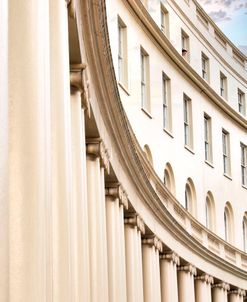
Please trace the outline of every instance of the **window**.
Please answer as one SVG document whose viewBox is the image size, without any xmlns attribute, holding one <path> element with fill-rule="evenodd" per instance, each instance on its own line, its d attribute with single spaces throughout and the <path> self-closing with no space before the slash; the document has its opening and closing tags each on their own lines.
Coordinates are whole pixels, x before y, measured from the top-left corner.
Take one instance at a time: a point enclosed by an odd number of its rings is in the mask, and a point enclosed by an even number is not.
<svg viewBox="0 0 247 302">
<path fill-rule="evenodd" d="M 175 194 L 175 183 L 173 171 L 171 166 L 170 163 L 167 163 L 165 167 L 164 174 L 164 184 L 169 190 L 170 191 L 174 194 Z"/>
<path fill-rule="evenodd" d="M 224 232 L 225 232 L 224 236 L 226 241 L 233 243 L 234 228 L 234 224 L 233 213 L 232 208 L 229 202 L 227 202 L 225 206 L 224 213 Z"/>
<path fill-rule="evenodd" d="M 204 146 L 205 156 L 205 160 L 209 162 L 212 162 L 212 146 L 211 129 L 211 118 L 206 114 L 204 114 Z"/>
<path fill-rule="evenodd" d="M 141 105 L 143 109 L 149 112 L 150 112 L 150 108 L 149 91 L 149 57 L 148 55 L 142 47 L 141 49 Z"/>
<path fill-rule="evenodd" d="M 207 194 L 205 206 L 205 211 L 206 223 L 206 227 L 211 230 L 214 231 L 215 219 L 215 209 L 214 200 L 211 192 L 208 192 Z"/>
<path fill-rule="evenodd" d="M 240 146 L 241 150 L 241 179 L 242 185 L 247 186 L 247 147 L 243 144 L 241 142 Z"/>
<path fill-rule="evenodd" d="M 195 216 L 196 212 L 196 197 L 195 190 L 193 182 L 189 177 L 185 186 L 185 209 L 190 213 Z"/>
<path fill-rule="evenodd" d="M 164 72 L 162 75 L 162 86 L 163 110 L 163 128 L 169 131 L 171 131 L 172 125 L 171 106 L 171 101 L 170 92 L 171 94 L 170 87 L 170 80 L 166 74 Z"/>
<path fill-rule="evenodd" d="M 245 99 L 245 95 L 239 88 L 238 90 L 238 109 L 239 113 L 242 113 L 240 114 L 245 115 L 246 113 Z"/>
<path fill-rule="evenodd" d="M 225 98 L 226 100 L 227 98 L 227 77 L 222 73 L 220 73 L 220 93 L 221 97 Z"/>
<path fill-rule="evenodd" d="M 223 168 L 224 174 L 231 176 L 230 175 L 230 146 L 229 139 L 230 141 L 229 134 L 229 133 L 223 129 L 222 132 L 222 141 L 223 159 Z"/>
<path fill-rule="evenodd" d="M 246 253 L 247 251 L 247 218 L 245 213 L 245 217 L 244 215 L 242 223 L 243 239 L 243 249 Z"/>
<path fill-rule="evenodd" d="M 162 4 L 161 6 L 161 30 L 168 38 L 169 36 L 169 16 L 168 12 L 164 6 Z"/>
<path fill-rule="evenodd" d="M 207 81 L 209 81 L 209 60 L 207 56 L 206 56 L 203 52 L 201 56 L 202 72 L 202 78 Z"/>
<path fill-rule="evenodd" d="M 189 61 L 189 37 L 182 29 L 181 31 L 181 53 L 185 60 Z"/>
<path fill-rule="evenodd" d="M 127 28 L 126 26 L 120 18 L 118 18 L 118 78 L 119 82 L 125 86 L 127 89 L 128 83 L 128 72 L 127 53 Z"/>
<path fill-rule="evenodd" d="M 184 94 L 183 102 L 184 112 L 184 143 L 185 145 L 190 147 L 191 149 L 193 146 L 192 127 L 192 115 L 191 100 L 189 97 Z"/>
</svg>

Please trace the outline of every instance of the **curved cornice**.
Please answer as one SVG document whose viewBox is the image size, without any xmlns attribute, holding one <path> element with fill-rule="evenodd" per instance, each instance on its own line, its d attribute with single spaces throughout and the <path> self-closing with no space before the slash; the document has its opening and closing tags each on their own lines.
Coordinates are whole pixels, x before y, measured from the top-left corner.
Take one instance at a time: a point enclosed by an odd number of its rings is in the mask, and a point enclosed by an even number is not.
<svg viewBox="0 0 247 302">
<path fill-rule="evenodd" d="M 111 138 L 111 147 L 117 155 L 116 161 L 121 163 L 121 169 L 127 173 L 128 179 L 142 201 L 162 227 L 168 231 L 174 239 L 178 241 L 190 251 L 202 259 L 202 263 L 206 260 L 224 271 L 241 279 L 247 279 L 247 272 L 221 258 L 205 248 L 202 244 L 188 233 L 176 220 L 167 209 L 164 203 L 160 198 L 150 181 L 140 149 L 139 145 L 126 116 L 120 98 L 112 60 L 107 24 L 105 0 L 79 0 L 77 3 L 77 18 L 80 43 L 85 45 L 86 51 L 86 55 L 92 80 L 96 91 L 96 102 L 102 116 L 105 128 Z M 170 198 L 170 193 L 163 187 L 164 193 Z M 149 169 L 155 173 L 149 165 Z"/>
<path fill-rule="evenodd" d="M 160 48 L 165 54 L 169 56 L 172 61 L 198 88 L 203 93 L 208 96 L 209 100 L 215 104 L 240 126 L 247 130 L 247 122 L 246 118 L 242 116 L 231 107 L 224 99 L 220 97 L 210 85 L 193 69 L 189 63 L 185 61 L 183 57 L 177 51 L 166 36 L 162 32 L 158 26 L 149 14 L 146 9 L 142 4 L 140 0 L 127 0 L 131 9 L 136 15 L 140 21 L 154 41 L 158 44 Z"/>
</svg>

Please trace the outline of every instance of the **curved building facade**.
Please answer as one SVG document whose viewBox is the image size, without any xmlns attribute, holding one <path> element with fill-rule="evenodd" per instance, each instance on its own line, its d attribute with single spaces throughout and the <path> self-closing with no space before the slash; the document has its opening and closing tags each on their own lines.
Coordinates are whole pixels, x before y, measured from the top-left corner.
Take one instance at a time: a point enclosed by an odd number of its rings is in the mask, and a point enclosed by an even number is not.
<svg viewBox="0 0 247 302">
<path fill-rule="evenodd" d="M 247 123 L 246 115 L 247 87 L 247 58 L 224 35 L 195 0 L 73 0 L 69 1 L 53 0 L 19 2 L 15 0 L 0 0 L 0 19 L 1 29 L 0 112 L 2 124 L 0 138 L 1 192 L 0 196 L 1 238 L 0 261 L 2 272 L 0 279 L 0 300 L 14 302 L 56 301 L 61 302 L 244 302 L 247 288 Z"/>
</svg>

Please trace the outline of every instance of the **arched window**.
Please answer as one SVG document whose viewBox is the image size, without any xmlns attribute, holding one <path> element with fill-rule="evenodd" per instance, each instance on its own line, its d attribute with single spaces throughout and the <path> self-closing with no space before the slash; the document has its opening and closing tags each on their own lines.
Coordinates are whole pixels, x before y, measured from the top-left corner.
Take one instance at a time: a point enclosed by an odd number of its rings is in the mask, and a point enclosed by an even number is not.
<svg viewBox="0 0 247 302">
<path fill-rule="evenodd" d="M 144 152 L 145 155 L 148 160 L 151 164 L 152 166 L 153 164 L 153 160 L 151 151 L 148 145 L 147 144 L 143 146 L 145 147 L 143 148 Z"/>
<path fill-rule="evenodd" d="M 174 195 L 175 193 L 175 183 L 173 171 L 171 165 L 168 163 L 167 163 L 164 170 L 164 184 Z"/>
<path fill-rule="evenodd" d="M 247 251 L 247 215 L 246 212 L 243 218 L 242 224 L 243 238 L 243 249 L 246 253 Z"/>
<path fill-rule="evenodd" d="M 185 186 L 185 209 L 193 215 L 196 216 L 196 197 L 195 190 L 193 182 L 189 177 Z"/>
<path fill-rule="evenodd" d="M 208 192 L 206 197 L 205 208 L 206 227 L 211 230 L 214 231 L 215 227 L 215 206 L 213 196 L 211 192 Z"/>
<path fill-rule="evenodd" d="M 225 206 L 224 213 L 224 224 L 225 240 L 229 242 L 233 243 L 234 227 L 233 213 L 232 208 L 229 202 L 227 202 Z"/>
</svg>

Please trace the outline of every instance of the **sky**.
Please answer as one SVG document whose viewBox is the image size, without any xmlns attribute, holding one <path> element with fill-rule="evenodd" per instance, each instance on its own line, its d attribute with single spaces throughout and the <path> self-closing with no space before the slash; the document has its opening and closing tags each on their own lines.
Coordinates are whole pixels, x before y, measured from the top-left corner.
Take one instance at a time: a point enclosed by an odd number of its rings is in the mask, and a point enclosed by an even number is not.
<svg viewBox="0 0 247 302">
<path fill-rule="evenodd" d="M 214 21 L 217 25 L 223 32 L 241 51 L 247 55 L 247 0 L 197 0 L 199 3 Z"/>
</svg>

